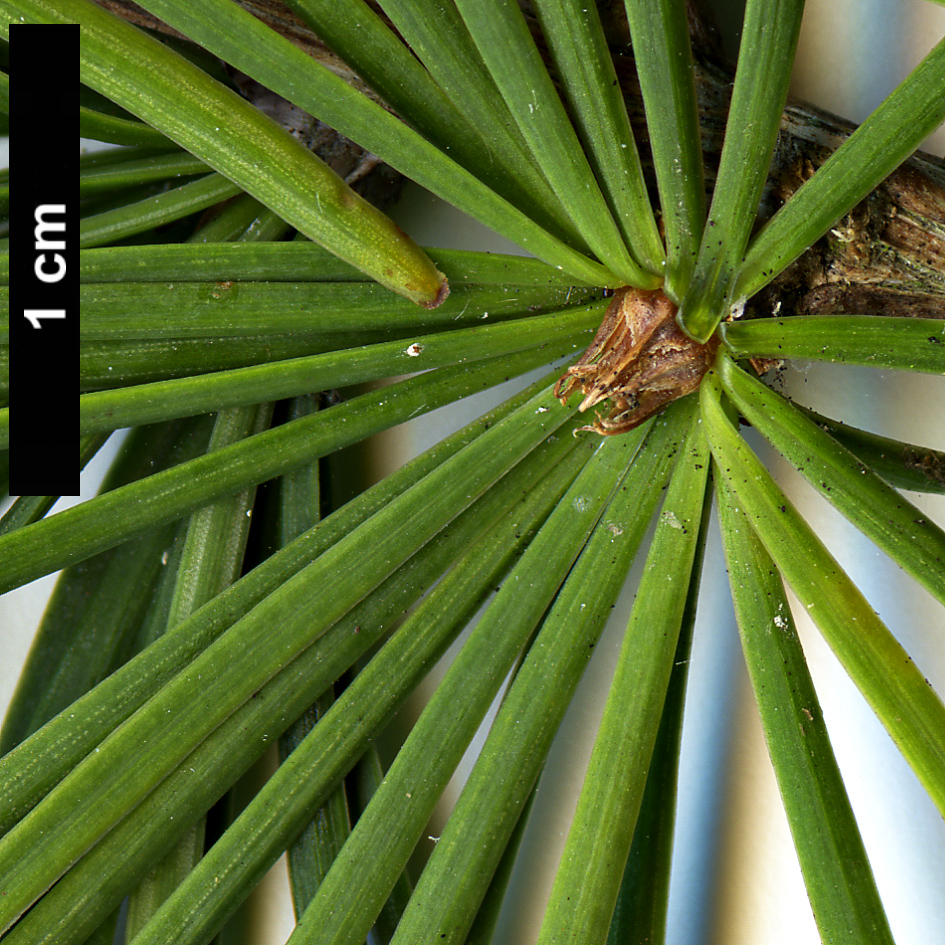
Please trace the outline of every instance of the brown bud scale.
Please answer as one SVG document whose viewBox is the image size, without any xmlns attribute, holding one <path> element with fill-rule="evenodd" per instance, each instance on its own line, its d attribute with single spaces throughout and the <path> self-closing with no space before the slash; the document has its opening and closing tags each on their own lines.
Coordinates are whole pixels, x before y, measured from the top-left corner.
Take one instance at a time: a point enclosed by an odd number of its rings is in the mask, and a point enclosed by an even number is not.
<svg viewBox="0 0 945 945">
<path fill-rule="evenodd" d="M 584 398 L 579 409 L 583 412 L 609 398 L 612 406 L 610 413 L 596 418 L 593 424 L 583 428 L 604 435 L 624 433 L 634 428 L 664 406 L 696 389 L 714 361 L 719 345 L 718 337 L 714 336 L 705 344 L 699 344 L 683 333 L 676 323 L 677 308 L 661 290 L 646 291 L 625 287 L 616 292 L 594 340 L 580 360 L 566 371 L 555 387 L 555 395 L 564 405 L 575 389 L 580 388 Z"/>
</svg>

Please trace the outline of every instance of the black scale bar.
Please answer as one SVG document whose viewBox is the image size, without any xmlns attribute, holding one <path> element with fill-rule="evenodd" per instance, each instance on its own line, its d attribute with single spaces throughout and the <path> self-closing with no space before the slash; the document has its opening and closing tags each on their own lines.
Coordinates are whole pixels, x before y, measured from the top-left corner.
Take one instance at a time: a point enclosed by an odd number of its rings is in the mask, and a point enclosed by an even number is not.
<svg viewBox="0 0 945 945">
<path fill-rule="evenodd" d="M 21 495 L 78 495 L 79 389 L 79 214 L 78 210 L 79 66 L 79 25 L 10 25 L 10 459 L 11 493 Z"/>
</svg>

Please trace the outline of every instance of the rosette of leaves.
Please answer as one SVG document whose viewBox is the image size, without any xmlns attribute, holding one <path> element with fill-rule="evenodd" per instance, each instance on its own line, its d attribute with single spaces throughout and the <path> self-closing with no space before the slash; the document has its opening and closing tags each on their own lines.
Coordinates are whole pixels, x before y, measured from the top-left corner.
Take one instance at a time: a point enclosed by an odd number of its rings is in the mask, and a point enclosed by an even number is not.
<svg viewBox="0 0 945 945">
<path fill-rule="evenodd" d="M 900 492 L 945 490 L 945 456 L 920 445 L 879 438 L 786 400 L 760 377 L 773 361 L 797 358 L 944 374 L 942 164 L 910 154 L 945 117 L 945 45 L 941 42 L 857 130 L 785 100 L 803 6 L 798 0 L 748 0 L 733 77 L 718 60 L 706 21 L 680 0 L 621 4 L 491 0 L 289 0 L 286 8 L 211 0 L 147 0 L 138 7 L 85 0 L 0 0 L 4 41 L 17 23 L 81 24 L 84 135 L 123 146 L 88 158 L 83 169 L 81 461 L 87 461 L 115 428 L 134 427 L 98 497 L 48 516 L 54 496 L 19 496 L 0 523 L 0 591 L 63 570 L 3 729 L 0 768 L 0 925 L 9 944 L 109 942 L 125 902 L 124 940 L 140 945 L 207 942 L 287 849 L 298 921 L 290 943 L 489 942 L 546 754 L 610 609 L 638 556 L 643 574 L 588 769 L 542 924 L 539 942 L 659 941 L 663 934 L 685 672 L 710 506 L 716 504 L 743 649 L 815 917 L 825 942 L 876 943 L 892 939 L 799 644 L 785 590 L 807 611 L 941 812 L 945 806 L 945 710 L 939 697 L 739 432 L 748 423 L 832 504 L 939 602 L 945 602 L 945 534 Z M 328 126 L 360 147 L 351 182 L 379 159 L 527 250 L 533 258 L 421 249 L 307 147 Z M 344 448 L 420 414 L 589 348 L 571 371 L 562 366 L 338 508 L 318 493 L 326 464 Z M 509 681 L 480 755 L 433 852 L 416 878 L 407 865 L 434 806 L 507 676 Z M 371 741 L 468 623 L 473 628 L 386 772 Z M 220 799 L 275 738 L 284 762 L 232 823 Z M 614 413 L 590 432 L 561 374 L 592 387 L 582 407 L 609 400 Z M 659 298 L 659 317 L 625 316 L 626 300 Z"/>
</svg>

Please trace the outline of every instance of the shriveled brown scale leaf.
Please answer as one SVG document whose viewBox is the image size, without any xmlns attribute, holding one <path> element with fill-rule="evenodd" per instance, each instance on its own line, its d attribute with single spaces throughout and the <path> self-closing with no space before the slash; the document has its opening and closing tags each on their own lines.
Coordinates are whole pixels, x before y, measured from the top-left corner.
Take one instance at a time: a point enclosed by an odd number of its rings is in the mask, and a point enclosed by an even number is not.
<svg viewBox="0 0 945 945">
<path fill-rule="evenodd" d="M 555 394 L 564 405 L 574 390 L 580 388 L 585 397 L 579 409 L 583 412 L 609 398 L 613 406 L 608 415 L 596 418 L 592 425 L 582 428 L 604 435 L 624 433 L 637 426 L 662 407 L 697 389 L 703 376 L 713 363 L 719 344 L 716 336 L 703 346 L 686 336 L 676 324 L 676 307 L 661 290 L 645 291 L 626 287 L 617 291 L 594 340 L 580 360 L 568 369 L 555 387 Z"/>
</svg>

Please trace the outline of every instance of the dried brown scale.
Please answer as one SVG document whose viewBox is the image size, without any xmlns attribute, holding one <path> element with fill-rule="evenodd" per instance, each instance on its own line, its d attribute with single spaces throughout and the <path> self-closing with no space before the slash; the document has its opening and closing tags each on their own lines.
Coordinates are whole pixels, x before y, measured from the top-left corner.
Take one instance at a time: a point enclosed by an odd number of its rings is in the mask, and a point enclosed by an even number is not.
<svg viewBox="0 0 945 945">
<path fill-rule="evenodd" d="M 554 393 L 564 404 L 578 387 L 584 396 L 579 409 L 583 412 L 609 398 L 613 407 L 607 416 L 598 416 L 592 424 L 582 429 L 605 435 L 624 433 L 636 427 L 663 406 L 697 389 L 704 375 L 713 363 L 719 344 L 717 336 L 702 346 L 686 336 L 676 324 L 676 307 L 661 290 L 646 291 L 625 287 L 616 292 L 594 341 L 577 363 L 568 369 L 556 385 Z"/>
</svg>

